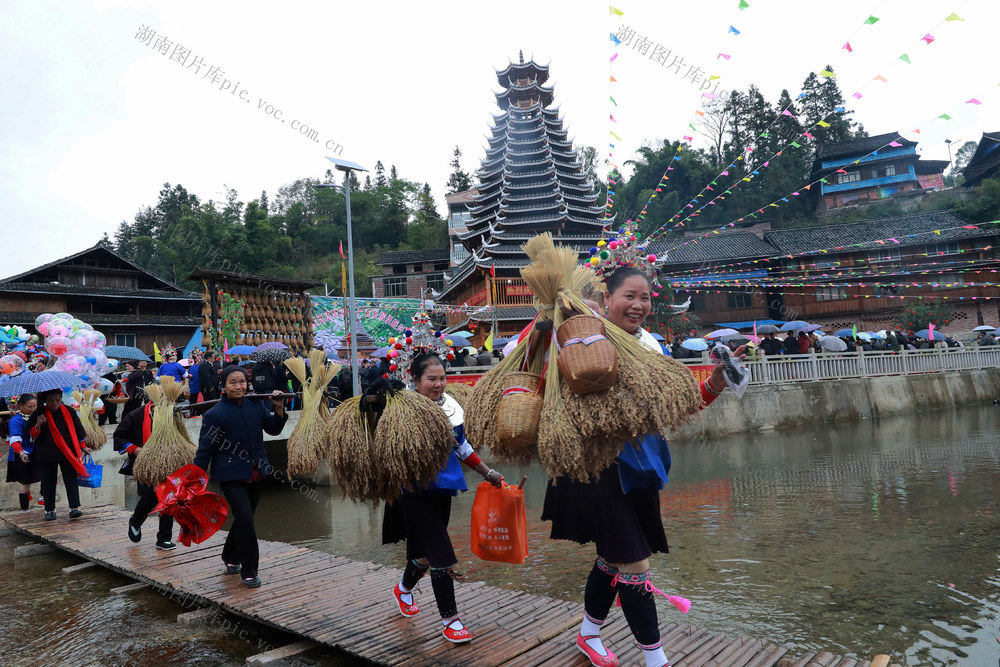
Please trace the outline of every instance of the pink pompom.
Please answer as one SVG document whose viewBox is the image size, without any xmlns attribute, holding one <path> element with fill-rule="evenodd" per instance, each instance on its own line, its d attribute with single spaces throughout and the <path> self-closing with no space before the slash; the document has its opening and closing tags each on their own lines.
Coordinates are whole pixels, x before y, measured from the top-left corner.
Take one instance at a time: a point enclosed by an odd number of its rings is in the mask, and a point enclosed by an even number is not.
<svg viewBox="0 0 1000 667">
<path fill-rule="evenodd" d="M 691 602 L 686 598 L 679 596 L 667 596 L 669 601 L 680 611 L 686 614 L 689 610 L 691 606 Z"/>
<path fill-rule="evenodd" d="M 396 350 L 391 350 L 388 356 L 391 358 L 396 358 L 400 355 L 399 354 Z"/>
<path fill-rule="evenodd" d="M 648 255 L 647 260 L 648 262 L 652 263 L 656 261 L 657 257 L 655 254 L 652 254 Z"/>
</svg>

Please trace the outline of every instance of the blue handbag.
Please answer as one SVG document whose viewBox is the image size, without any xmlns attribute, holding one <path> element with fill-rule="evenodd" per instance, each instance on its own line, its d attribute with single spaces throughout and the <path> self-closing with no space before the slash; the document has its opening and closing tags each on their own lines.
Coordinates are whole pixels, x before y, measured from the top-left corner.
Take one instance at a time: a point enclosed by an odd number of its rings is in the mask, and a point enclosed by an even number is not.
<svg viewBox="0 0 1000 667">
<path fill-rule="evenodd" d="M 83 460 L 83 465 L 89 475 L 88 477 L 78 476 L 78 486 L 92 488 L 98 488 L 101 486 L 103 473 L 103 466 L 95 463 L 91 455 L 87 453 Z"/>
</svg>

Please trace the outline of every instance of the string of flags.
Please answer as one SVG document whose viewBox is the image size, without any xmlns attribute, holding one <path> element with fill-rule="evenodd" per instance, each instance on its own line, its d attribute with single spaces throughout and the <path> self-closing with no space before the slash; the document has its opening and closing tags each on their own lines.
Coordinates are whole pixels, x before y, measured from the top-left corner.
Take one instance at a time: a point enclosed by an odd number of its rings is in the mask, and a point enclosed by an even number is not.
<svg viewBox="0 0 1000 667">
<path fill-rule="evenodd" d="M 932 295 L 923 295 L 889 294 L 871 293 L 873 294 L 843 294 L 838 297 L 844 299 L 852 298 L 859 299 L 880 299 L 919 300 L 926 299 L 931 300 L 974 301 L 978 300 L 987 301 L 1000 298 L 1000 294 L 987 296 L 952 296 L 936 294 Z M 706 294 L 749 294 L 745 289 L 691 289 L 679 288 L 675 290 L 677 294 L 683 293 Z M 769 291 L 767 296 L 775 295 L 788 296 L 817 296 L 816 292 L 776 291 Z M 949 287 L 964 287 L 964 285 L 952 285 Z"/>
</svg>

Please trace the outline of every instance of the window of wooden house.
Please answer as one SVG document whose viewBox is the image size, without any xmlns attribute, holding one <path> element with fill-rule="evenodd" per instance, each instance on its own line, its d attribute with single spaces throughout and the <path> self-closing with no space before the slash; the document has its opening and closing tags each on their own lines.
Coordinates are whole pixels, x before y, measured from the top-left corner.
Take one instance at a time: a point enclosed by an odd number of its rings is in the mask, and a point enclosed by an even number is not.
<svg viewBox="0 0 1000 667">
<path fill-rule="evenodd" d="M 393 274 L 406 274 L 406 264 L 395 264 L 392 268 Z"/>
<path fill-rule="evenodd" d="M 899 249 L 893 248 L 885 248 L 875 251 L 869 252 L 868 257 L 868 261 L 872 263 L 894 261 L 898 261 L 902 258 Z"/>
<path fill-rule="evenodd" d="M 136 347 L 136 334 L 132 333 L 115 333 L 114 338 L 114 345 L 123 346 Z"/>
<path fill-rule="evenodd" d="M 890 176 L 894 176 L 896 173 L 896 169 L 894 164 L 888 164 L 876 168 L 875 171 L 876 178 L 881 178 Z"/>
<path fill-rule="evenodd" d="M 706 310 L 706 300 L 704 295 L 695 295 L 691 297 L 691 302 L 689 307 L 689 311 L 694 312 L 702 312 Z"/>
<path fill-rule="evenodd" d="M 959 242 L 942 242 L 944 243 L 930 244 L 927 245 L 927 256 L 933 256 L 959 254 L 961 253 Z"/>
<path fill-rule="evenodd" d="M 439 263 L 435 263 L 433 269 L 435 271 L 447 271 L 450 267 L 449 262 L 441 262 Z"/>
<path fill-rule="evenodd" d="M 444 282 L 443 275 L 432 275 L 427 278 L 427 288 L 439 292 L 441 292 L 444 288 Z"/>
<path fill-rule="evenodd" d="M 935 276 L 932 285 L 932 290 L 938 290 L 960 288 L 965 286 L 964 275 L 960 273 L 955 273 L 953 274 L 944 274 L 937 276 Z"/>
<path fill-rule="evenodd" d="M 848 298 L 846 286 L 828 286 L 816 290 L 816 301 L 839 300 Z"/>
<path fill-rule="evenodd" d="M 387 297 L 405 297 L 407 294 L 407 280 L 404 276 L 397 278 L 387 278 L 383 280 L 384 295 Z"/>
<path fill-rule="evenodd" d="M 854 170 L 846 173 L 840 174 L 839 173 L 838 184 L 842 184 L 858 182 L 861 180 L 861 175 L 859 170 Z"/>
<path fill-rule="evenodd" d="M 744 309 L 752 306 L 752 294 L 739 292 L 737 293 L 729 293 L 727 296 L 727 304 L 730 309 Z"/>
</svg>

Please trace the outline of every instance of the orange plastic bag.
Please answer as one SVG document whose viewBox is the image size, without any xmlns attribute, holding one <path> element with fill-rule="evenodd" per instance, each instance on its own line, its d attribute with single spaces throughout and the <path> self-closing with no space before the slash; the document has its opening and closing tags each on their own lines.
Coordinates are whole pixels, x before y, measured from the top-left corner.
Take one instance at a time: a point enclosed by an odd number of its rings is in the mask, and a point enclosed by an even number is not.
<svg viewBox="0 0 1000 667">
<path fill-rule="evenodd" d="M 471 523 L 471 551 L 482 560 L 520 564 L 524 562 L 528 554 L 526 520 L 523 491 L 519 486 L 511 486 L 504 483 L 500 489 L 484 481 L 478 485 L 472 510 Z"/>
</svg>

